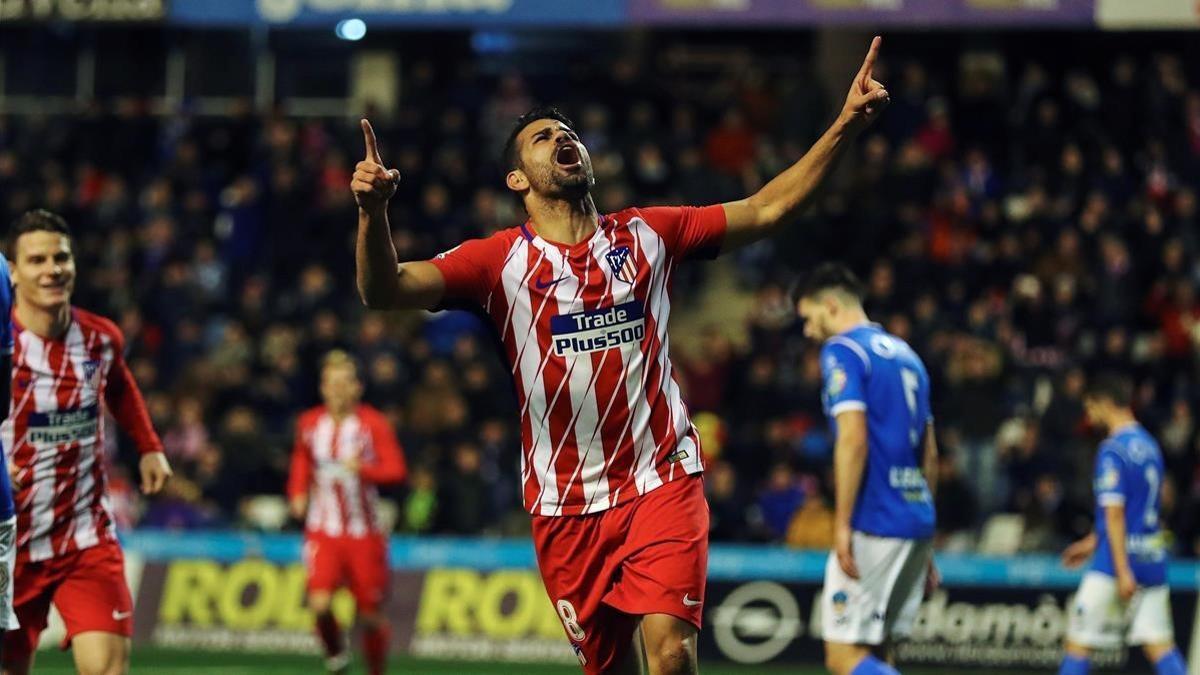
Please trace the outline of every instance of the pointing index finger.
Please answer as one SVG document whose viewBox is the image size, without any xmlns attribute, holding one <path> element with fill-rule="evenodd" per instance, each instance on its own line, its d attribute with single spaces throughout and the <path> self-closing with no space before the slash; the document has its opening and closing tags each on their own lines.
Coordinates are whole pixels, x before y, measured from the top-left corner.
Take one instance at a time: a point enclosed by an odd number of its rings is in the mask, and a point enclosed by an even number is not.
<svg viewBox="0 0 1200 675">
<path fill-rule="evenodd" d="M 365 118 L 361 120 L 361 126 L 364 136 L 366 148 L 366 160 L 373 162 L 381 166 L 383 163 L 378 150 L 376 138 L 372 127 L 369 121 Z"/>
<path fill-rule="evenodd" d="M 877 59 L 878 51 L 882 41 L 881 36 L 875 36 L 872 41 L 859 73 L 859 81 L 864 84 L 872 79 L 872 75 L 873 67 Z"/>
</svg>

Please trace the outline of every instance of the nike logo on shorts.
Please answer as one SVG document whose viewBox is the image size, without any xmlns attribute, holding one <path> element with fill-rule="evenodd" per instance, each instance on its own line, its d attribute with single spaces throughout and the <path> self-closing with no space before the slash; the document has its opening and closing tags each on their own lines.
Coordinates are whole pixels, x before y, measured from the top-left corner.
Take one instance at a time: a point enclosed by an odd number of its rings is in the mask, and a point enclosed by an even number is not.
<svg viewBox="0 0 1200 675">
<path fill-rule="evenodd" d="M 113 620 L 118 621 L 122 621 L 131 617 L 133 612 L 131 611 L 121 612 L 114 609 L 112 615 Z"/>
<path fill-rule="evenodd" d="M 702 604 L 702 600 L 693 600 L 689 598 L 690 594 L 686 594 L 683 598 L 683 604 L 688 607 L 693 607 L 698 606 Z"/>
</svg>

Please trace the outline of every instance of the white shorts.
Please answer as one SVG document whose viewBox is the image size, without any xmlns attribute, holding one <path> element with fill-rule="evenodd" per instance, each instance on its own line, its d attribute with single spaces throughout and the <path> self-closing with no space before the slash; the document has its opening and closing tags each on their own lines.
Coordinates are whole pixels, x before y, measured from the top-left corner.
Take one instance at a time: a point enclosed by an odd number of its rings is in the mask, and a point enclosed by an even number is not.
<svg viewBox="0 0 1200 675">
<path fill-rule="evenodd" d="M 13 608 L 13 597 L 14 591 L 12 582 L 16 555 L 16 519 L 14 515 L 9 519 L 0 523 L 0 630 L 14 630 L 20 627 Z"/>
<path fill-rule="evenodd" d="M 821 601 L 821 611 L 824 641 L 844 644 L 879 645 L 894 638 L 910 636 L 921 603 L 932 553 L 932 541 L 877 537 L 854 531 L 852 538 L 853 552 L 860 578 L 856 580 L 849 578 L 840 567 L 835 553 L 831 553 L 827 562 Z"/>
<path fill-rule="evenodd" d="M 1139 589 L 1126 607 L 1120 600 L 1116 582 L 1112 576 L 1089 570 L 1085 575 L 1072 602 L 1068 628 L 1068 639 L 1076 644 L 1095 649 L 1108 649 L 1128 645 L 1141 645 L 1174 642 L 1173 623 L 1170 607 L 1169 588 L 1164 585 Z"/>
</svg>

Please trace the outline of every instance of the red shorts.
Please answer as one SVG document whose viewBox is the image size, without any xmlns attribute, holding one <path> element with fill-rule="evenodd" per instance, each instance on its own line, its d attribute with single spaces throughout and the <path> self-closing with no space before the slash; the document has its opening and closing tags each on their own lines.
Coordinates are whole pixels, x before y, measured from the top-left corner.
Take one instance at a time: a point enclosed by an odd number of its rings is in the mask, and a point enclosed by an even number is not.
<svg viewBox="0 0 1200 675">
<path fill-rule="evenodd" d="M 361 537 L 334 537 L 317 533 L 307 533 L 305 537 L 304 556 L 309 575 L 307 587 L 310 592 L 319 591 L 333 592 L 343 586 L 347 586 L 355 597 L 359 613 L 374 613 L 379 611 L 386 598 L 389 579 L 389 570 L 386 538 L 376 535 Z"/>
<path fill-rule="evenodd" d="M 558 517 L 534 516 L 533 535 L 539 567 L 548 593 L 586 673 L 600 673 L 619 665 L 630 648 L 639 617 L 648 614 L 671 614 L 700 628 L 705 587 L 708 551 L 709 512 L 700 475 L 681 477 L 647 494 L 597 514 Z"/>
<path fill-rule="evenodd" d="M 117 542 L 103 542 L 98 545 L 40 562 L 17 562 L 14 573 L 14 610 L 22 627 L 4 634 L 3 656 L 5 660 L 26 661 L 35 649 L 41 632 L 46 628 L 51 602 L 57 608 L 64 621 L 67 633 L 61 648 L 67 648 L 75 635 L 95 631 L 133 637 L 133 601 L 125 578 L 123 554 Z"/>
</svg>

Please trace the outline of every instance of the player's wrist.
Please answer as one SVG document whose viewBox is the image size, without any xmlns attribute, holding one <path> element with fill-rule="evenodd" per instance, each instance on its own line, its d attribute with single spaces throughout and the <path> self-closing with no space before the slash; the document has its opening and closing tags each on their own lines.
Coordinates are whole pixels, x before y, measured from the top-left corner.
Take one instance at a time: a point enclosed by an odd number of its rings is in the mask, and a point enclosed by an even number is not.
<svg viewBox="0 0 1200 675">
<path fill-rule="evenodd" d="M 858 117 L 854 111 L 844 109 L 835 121 L 831 129 L 834 134 L 850 137 L 854 136 L 862 129 L 862 124 L 858 122 Z"/>
<path fill-rule="evenodd" d="M 360 215 L 364 216 L 371 221 L 378 221 L 383 219 L 386 215 L 387 203 L 382 204 L 359 204 L 359 209 Z"/>
</svg>

